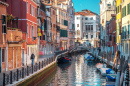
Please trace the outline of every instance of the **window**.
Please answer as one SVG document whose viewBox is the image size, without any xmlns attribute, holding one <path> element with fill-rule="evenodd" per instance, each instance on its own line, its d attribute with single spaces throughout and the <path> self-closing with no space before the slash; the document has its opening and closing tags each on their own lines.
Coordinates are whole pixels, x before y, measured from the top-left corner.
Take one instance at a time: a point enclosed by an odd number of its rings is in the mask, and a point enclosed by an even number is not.
<svg viewBox="0 0 130 86">
<path fill-rule="evenodd" d="M 88 20 L 88 17 L 86 17 L 85 20 Z"/>
<path fill-rule="evenodd" d="M 2 49 L 2 62 L 6 61 L 5 60 L 5 49 Z"/>
<path fill-rule="evenodd" d="M 80 35 L 80 30 L 77 30 L 77 35 Z"/>
<path fill-rule="evenodd" d="M 125 43 L 125 51 L 126 49 L 125 53 L 128 54 L 128 43 Z"/>
<path fill-rule="evenodd" d="M 128 33 L 130 39 L 130 25 L 128 25 Z"/>
<path fill-rule="evenodd" d="M 31 3 L 30 5 L 30 15 L 31 13 Z"/>
<path fill-rule="evenodd" d="M 27 23 L 27 36 L 29 39 L 29 27 Z"/>
<path fill-rule="evenodd" d="M 91 17 L 90 20 L 93 20 L 93 17 Z"/>
<path fill-rule="evenodd" d="M 33 27 L 32 25 L 32 39 L 34 36 L 34 32 L 33 34 L 34 30 L 33 32 Z"/>
<path fill-rule="evenodd" d="M 111 6 L 111 4 L 107 4 L 107 6 Z"/>
<path fill-rule="evenodd" d="M 33 5 L 32 7 L 32 17 L 33 15 Z"/>
<path fill-rule="evenodd" d="M 30 26 L 30 39 L 31 37 L 31 24 Z"/>
<path fill-rule="evenodd" d="M 77 27 L 79 27 L 79 24 L 77 24 Z"/>
<path fill-rule="evenodd" d="M 55 15 L 55 11 L 53 9 L 53 15 Z"/>
<path fill-rule="evenodd" d="M 86 35 L 86 39 L 88 39 L 88 35 Z"/>
<path fill-rule="evenodd" d="M 126 15 L 126 6 L 122 8 L 122 17 L 125 17 Z"/>
<path fill-rule="evenodd" d="M 2 33 L 7 33 L 6 28 L 6 16 L 4 15 L 2 15 Z"/>
<path fill-rule="evenodd" d="M 28 55 L 30 55 L 29 48 L 30 50 L 29 46 L 27 50 L 28 50 L 27 54 L 28 52 Z"/>
<path fill-rule="evenodd" d="M 127 15 L 129 15 L 130 13 L 130 3 L 128 4 L 127 5 Z"/>
<path fill-rule="evenodd" d="M 90 29 L 91 27 L 91 32 L 93 32 L 93 25 L 91 25 L 91 26 Z"/>
<path fill-rule="evenodd" d="M 61 19 L 61 24 L 64 25 L 63 19 Z"/>
<path fill-rule="evenodd" d="M 80 17 L 77 17 L 77 21 L 79 18 Z"/>
<path fill-rule="evenodd" d="M 109 37 L 109 41 L 112 41 L 112 36 L 110 35 Z"/>
<path fill-rule="evenodd" d="M 91 35 L 91 40 L 93 37 L 93 35 Z"/>
<path fill-rule="evenodd" d="M 27 14 L 28 12 L 28 1 L 27 3 Z"/>
<path fill-rule="evenodd" d="M 45 40 L 45 35 L 43 35 L 43 40 Z"/>
</svg>

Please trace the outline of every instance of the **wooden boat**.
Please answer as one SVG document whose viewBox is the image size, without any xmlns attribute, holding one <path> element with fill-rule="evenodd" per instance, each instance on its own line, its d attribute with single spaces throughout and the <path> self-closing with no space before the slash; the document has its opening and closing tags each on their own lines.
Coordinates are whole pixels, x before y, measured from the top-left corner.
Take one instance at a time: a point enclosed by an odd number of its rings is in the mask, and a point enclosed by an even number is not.
<svg viewBox="0 0 130 86">
<path fill-rule="evenodd" d="M 68 56 L 62 56 L 58 59 L 58 63 L 67 63 L 71 61 L 70 57 L 69 59 Z"/>
<path fill-rule="evenodd" d="M 99 69 L 100 71 L 102 76 L 106 76 L 108 74 L 115 74 L 115 73 L 112 69 L 108 68 L 101 68 Z M 109 79 L 113 78 L 111 77 L 113 76 L 108 76 Z"/>
<path fill-rule="evenodd" d="M 115 71 L 111 69 L 109 69 L 107 70 L 106 71 L 107 76 L 106 74 L 107 80 L 111 81 L 115 81 L 116 77 Z"/>
<path fill-rule="evenodd" d="M 100 70 L 100 68 L 106 68 L 106 64 L 101 63 L 97 63 L 95 66 L 97 70 Z"/>
<path fill-rule="evenodd" d="M 102 76 L 106 76 L 106 70 L 110 69 L 108 68 L 100 68 L 99 70 Z"/>
<path fill-rule="evenodd" d="M 87 60 L 87 57 L 90 56 L 88 53 L 84 55 L 84 59 Z"/>
<path fill-rule="evenodd" d="M 89 63 L 90 62 L 94 60 L 94 57 L 88 54 L 86 54 L 84 55 L 85 61 L 86 59 Z"/>
</svg>

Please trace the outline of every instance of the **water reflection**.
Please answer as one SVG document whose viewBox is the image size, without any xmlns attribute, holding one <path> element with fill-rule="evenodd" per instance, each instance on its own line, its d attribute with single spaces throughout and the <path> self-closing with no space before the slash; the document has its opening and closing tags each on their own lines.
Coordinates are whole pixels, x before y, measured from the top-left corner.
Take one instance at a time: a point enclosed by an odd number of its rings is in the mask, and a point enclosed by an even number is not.
<svg viewBox="0 0 130 86">
<path fill-rule="evenodd" d="M 100 73 L 96 71 L 95 64 L 98 62 L 94 62 L 88 63 L 88 62 L 84 60 L 84 54 L 80 55 L 76 55 L 72 56 L 72 62 L 68 64 L 62 64 L 58 65 L 57 69 L 57 73 L 56 73 L 54 78 L 52 80 L 47 86 L 105 86 L 106 84 L 106 78 L 102 77 L 101 77 Z"/>
</svg>

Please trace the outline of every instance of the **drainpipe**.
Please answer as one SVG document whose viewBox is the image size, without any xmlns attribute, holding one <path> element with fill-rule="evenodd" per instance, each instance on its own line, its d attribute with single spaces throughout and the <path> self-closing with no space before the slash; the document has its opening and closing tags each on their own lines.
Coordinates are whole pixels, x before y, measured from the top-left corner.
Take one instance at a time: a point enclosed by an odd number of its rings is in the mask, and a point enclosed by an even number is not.
<svg viewBox="0 0 130 86">
<path fill-rule="evenodd" d="M 6 71 L 8 71 L 8 39 L 7 41 L 7 58 L 6 67 Z"/>
<path fill-rule="evenodd" d="M 16 69 L 17 67 L 17 46 L 16 48 Z"/>
<path fill-rule="evenodd" d="M 2 71 L 2 48 L 0 48 L 0 57 L 1 55 L 0 62 L 0 74 Z"/>
<path fill-rule="evenodd" d="M 13 70 L 14 68 L 14 46 L 13 48 Z"/>
</svg>

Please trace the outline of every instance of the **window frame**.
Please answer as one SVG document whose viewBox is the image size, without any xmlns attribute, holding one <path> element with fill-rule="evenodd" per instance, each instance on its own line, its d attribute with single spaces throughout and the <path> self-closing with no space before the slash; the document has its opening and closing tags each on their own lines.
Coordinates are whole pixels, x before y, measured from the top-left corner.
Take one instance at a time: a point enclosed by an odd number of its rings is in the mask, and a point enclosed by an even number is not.
<svg viewBox="0 0 130 86">
<path fill-rule="evenodd" d="M 27 2 L 27 14 L 28 12 L 28 0 Z"/>
<path fill-rule="evenodd" d="M 2 19 L 2 34 L 6 34 L 7 33 L 6 24 L 6 20 L 7 16 L 6 18 L 5 14 L 3 14 L 1 15 Z M 5 20 L 5 21 L 4 22 L 4 20 Z"/>
<path fill-rule="evenodd" d="M 32 7 L 30 3 L 30 15 L 32 14 L 31 10 L 32 11 L 31 7 Z"/>
</svg>

